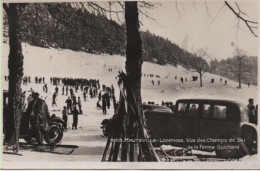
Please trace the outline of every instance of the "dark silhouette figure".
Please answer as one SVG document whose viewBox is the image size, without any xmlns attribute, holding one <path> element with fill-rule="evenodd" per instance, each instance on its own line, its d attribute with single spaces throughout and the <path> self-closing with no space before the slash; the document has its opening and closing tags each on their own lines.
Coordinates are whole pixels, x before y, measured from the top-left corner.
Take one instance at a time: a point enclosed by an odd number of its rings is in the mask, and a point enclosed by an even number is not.
<svg viewBox="0 0 260 171">
<path fill-rule="evenodd" d="M 62 116 L 64 123 L 63 127 L 65 128 L 63 129 L 67 129 L 68 113 L 68 109 L 67 111 L 66 106 L 64 106 L 62 112 Z"/>
<path fill-rule="evenodd" d="M 69 96 L 68 98 L 65 102 L 67 105 L 67 109 L 69 113 L 73 113 L 72 112 L 72 101 Z M 71 112 L 69 112 L 69 111 L 70 111 Z"/>
<path fill-rule="evenodd" d="M 76 107 L 75 105 L 72 112 L 73 116 L 73 120 L 72 129 L 75 129 L 73 128 L 77 129 L 78 121 L 78 116 L 79 112 Z"/>
<path fill-rule="evenodd" d="M 251 99 L 249 99 L 249 104 L 246 106 L 248 107 L 249 121 L 250 123 L 254 123 L 257 124 L 257 114 L 256 107 L 254 105 L 254 99 L 249 98 Z"/>
</svg>

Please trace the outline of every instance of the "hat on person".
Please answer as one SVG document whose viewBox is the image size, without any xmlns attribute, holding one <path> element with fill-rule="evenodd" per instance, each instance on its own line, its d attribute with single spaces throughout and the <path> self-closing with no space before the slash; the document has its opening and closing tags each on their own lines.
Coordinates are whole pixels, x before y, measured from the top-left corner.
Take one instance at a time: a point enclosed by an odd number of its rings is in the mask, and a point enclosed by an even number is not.
<svg viewBox="0 0 260 171">
<path fill-rule="evenodd" d="M 39 98 L 39 93 L 36 92 L 32 94 L 32 95 L 34 99 Z"/>
<path fill-rule="evenodd" d="M 249 98 L 249 102 L 253 102 L 255 100 L 253 98 Z"/>
</svg>

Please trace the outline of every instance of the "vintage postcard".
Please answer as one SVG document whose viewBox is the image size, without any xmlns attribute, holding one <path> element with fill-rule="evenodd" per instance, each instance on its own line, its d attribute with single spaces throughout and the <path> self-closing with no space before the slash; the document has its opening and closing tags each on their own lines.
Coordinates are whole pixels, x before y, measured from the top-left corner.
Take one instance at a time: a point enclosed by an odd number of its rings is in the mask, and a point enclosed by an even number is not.
<svg viewBox="0 0 260 171">
<path fill-rule="evenodd" d="M 1 169 L 259 169 L 258 136 L 258 104 L 259 100 L 258 77 L 259 35 L 258 26 L 260 10 L 260 2 L 256 0 L 224 1 L 220 0 L 132 1 L 59 1 L 29 0 L 25 1 L 3 0 L 1 4 L 1 111 L 2 138 Z"/>
</svg>

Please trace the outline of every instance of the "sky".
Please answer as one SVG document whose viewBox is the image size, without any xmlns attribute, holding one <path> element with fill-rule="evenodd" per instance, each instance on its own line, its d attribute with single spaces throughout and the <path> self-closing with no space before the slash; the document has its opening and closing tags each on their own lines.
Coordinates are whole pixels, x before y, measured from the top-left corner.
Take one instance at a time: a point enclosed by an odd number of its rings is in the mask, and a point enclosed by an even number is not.
<svg viewBox="0 0 260 171">
<path fill-rule="evenodd" d="M 151 9 L 138 9 L 149 15 L 153 20 L 144 16 L 140 12 L 139 19 L 142 23 L 140 29 L 143 31 L 149 30 L 150 32 L 168 39 L 182 48 L 192 53 L 196 53 L 199 49 L 203 49 L 207 52 L 209 60 L 215 59 L 215 58 L 219 60 L 228 58 L 234 56 L 234 50 L 238 47 L 246 52 L 250 56 L 257 56 L 259 45 L 258 40 L 249 30 L 244 23 L 240 19 L 239 30 L 237 26 L 238 20 L 232 11 L 226 6 L 224 6 L 224 1 L 220 0 L 208 0 L 204 1 L 200 0 L 192 1 L 194 0 L 176 0 L 178 1 L 170 0 L 159 0 L 151 2 L 156 6 Z M 260 0 L 237 0 L 240 9 L 249 16 L 242 15 L 247 19 L 258 21 L 260 17 Z M 237 10 L 234 0 L 228 2 L 235 10 Z M 124 16 L 122 12 L 119 16 L 120 20 L 119 24 L 124 21 Z M 114 5 L 112 8 L 122 11 L 122 8 Z M 102 1 L 108 10 L 108 1 Z M 114 14 L 113 19 L 117 21 L 117 18 Z"/>
<path fill-rule="evenodd" d="M 207 1 L 207 3 L 204 1 L 180 1 L 172 2 L 162 1 L 159 5 L 157 4 L 155 8 L 146 10 L 154 20 L 148 18 L 140 14 L 141 30 L 149 30 L 150 32 L 168 39 L 172 42 L 189 51 L 189 52 L 196 53 L 200 48 L 206 50 L 210 59 L 217 59 L 219 60 L 234 56 L 234 51 L 236 47 L 245 50 L 249 56 L 257 56 L 258 39 L 251 33 L 244 23 L 240 19 L 240 29 L 237 29 L 238 20 L 232 11 L 226 6 L 224 6 L 224 1 Z M 259 17 L 259 1 L 250 0 L 248 1 L 237 1 L 240 9 L 250 17 L 244 16 L 245 18 L 257 21 Z M 237 9 L 234 1 L 229 1 L 230 5 L 235 9 Z"/>
</svg>

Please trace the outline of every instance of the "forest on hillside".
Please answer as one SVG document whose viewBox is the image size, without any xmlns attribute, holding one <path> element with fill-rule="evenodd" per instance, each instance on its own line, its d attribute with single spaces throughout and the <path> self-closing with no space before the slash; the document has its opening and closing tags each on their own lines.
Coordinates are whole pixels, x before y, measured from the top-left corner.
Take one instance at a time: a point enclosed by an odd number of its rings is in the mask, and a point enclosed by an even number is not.
<svg viewBox="0 0 260 171">
<path fill-rule="evenodd" d="M 22 37 L 23 41 L 35 46 L 61 48 L 97 54 L 104 53 L 112 55 L 115 54 L 125 56 L 126 38 L 126 34 L 125 23 L 120 24 L 101 15 L 73 8 L 68 3 L 61 3 L 61 4 L 49 6 L 48 4 L 31 4 L 26 6 L 25 12 L 22 17 Z M 186 65 L 189 58 L 193 56 L 192 54 L 182 49 L 177 45 L 166 39 L 153 34 L 148 31 L 141 32 L 143 47 L 143 60 L 164 65 L 166 64 L 175 65 Z M 6 15 L 4 18 L 4 27 L 8 26 Z"/>
<path fill-rule="evenodd" d="M 50 47 L 68 49 L 96 54 L 108 54 L 113 55 L 115 54 L 125 56 L 126 42 L 126 33 L 125 23 L 120 24 L 102 15 L 95 12 L 91 13 L 87 10 L 83 11 L 73 7 L 67 3 L 61 3 L 59 4 L 30 4 L 26 6 L 25 11 L 22 17 L 21 30 L 22 41 L 32 45 L 42 47 Z M 143 60 L 163 65 L 169 64 L 175 66 L 180 65 L 188 69 L 198 56 L 183 49 L 169 40 L 149 32 L 149 30 L 141 31 L 143 55 Z M 216 61 L 218 60 L 212 60 L 209 65 L 207 72 L 227 77 L 234 80 L 238 80 L 232 73 L 228 65 L 226 60 Z M 251 69 L 246 72 L 241 79 L 243 83 L 257 84 L 257 57 L 247 57 L 247 63 Z M 4 13 L 4 37 L 8 36 L 7 31 L 8 23 L 6 15 Z M 204 59 L 200 58 L 200 60 L 207 61 Z"/>
</svg>

